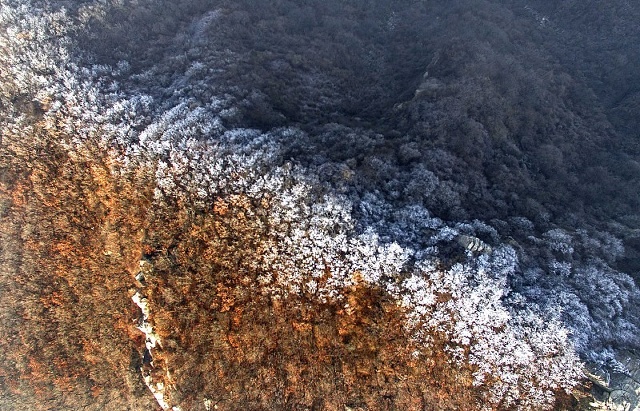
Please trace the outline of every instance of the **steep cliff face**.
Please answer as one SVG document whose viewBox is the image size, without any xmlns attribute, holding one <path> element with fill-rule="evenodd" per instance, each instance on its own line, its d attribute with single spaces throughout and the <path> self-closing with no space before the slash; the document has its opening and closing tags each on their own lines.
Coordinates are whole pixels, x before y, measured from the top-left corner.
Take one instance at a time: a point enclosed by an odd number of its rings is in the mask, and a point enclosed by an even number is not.
<svg viewBox="0 0 640 411">
<path fill-rule="evenodd" d="M 0 111 L 3 123 L 0 133 L 0 320 L 0 407 L 10 409 L 508 409 L 580 409 L 593 400 L 585 394 L 591 387 L 603 406 L 633 404 L 640 315 L 640 293 L 634 279 L 636 223 L 637 154 L 603 88 L 592 87 L 594 65 L 587 59 L 571 67 L 559 45 L 581 28 L 570 24 L 560 30 L 571 8 L 549 18 L 549 5 L 483 1 L 470 11 L 465 2 L 306 2 L 190 2 L 184 8 L 165 1 L 79 2 L 15 1 L 0 5 Z M 597 35 L 589 54 L 607 45 Z"/>
</svg>

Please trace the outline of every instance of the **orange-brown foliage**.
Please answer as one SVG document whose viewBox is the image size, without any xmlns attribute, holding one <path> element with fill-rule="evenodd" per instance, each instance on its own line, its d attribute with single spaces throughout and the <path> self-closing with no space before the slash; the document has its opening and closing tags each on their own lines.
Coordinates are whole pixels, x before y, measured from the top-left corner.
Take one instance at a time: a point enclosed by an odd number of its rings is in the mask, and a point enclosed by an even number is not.
<svg viewBox="0 0 640 411">
<path fill-rule="evenodd" d="M 155 208 L 147 239 L 147 248 L 164 251 L 148 256 L 150 268 L 145 291 L 149 298 L 155 331 L 163 338 L 163 348 L 156 354 L 170 370 L 175 388 L 171 398 L 185 409 L 203 409 L 204 399 L 208 398 L 221 409 L 253 410 L 264 409 L 323 409 L 417 410 L 472 409 L 477 406 L 482 390 L 472 386 L 472 368 L 452 366 L 443 351 L 444 341 L 438 341 L 427 351 L 413 345 L 405 328 L 405 313 L 386 293 L 357 281 L 359 274 L 353 273 L 358 286 L 345 290 L 345 301 L 321 304 L 313 295 L 274 296 L 265 292 L 257 280 L 259 273 L 247 270 L 246 259 L 260 257 L 256 251 L 266 234 L 262 225 L 246 216 L 266 212 L 238 197 L 215 202 L 212 213 L 192 213 L 170 206 L 163 210 Z M 421 349 L 425 355 L 415 355 Z"/>
<path fill-rule="evenodd" d="M 0 332 L 0 394 L 0 409 L 153 409 L 158 407 L 140 380 L 135 364 L 141 340 L 132 340 L 135 330 L 128 290 L 134 283 L 131 272 L 138 263 L 151 186 L 147 180 L 112 179 L 110 169 L 114 164 L 106 153 L 87 145 L 72 156 L 57 144 L 64 136 L 44 132 L 28 136 L 4 135 L 0 149 L 0 201 L 3 207 L 0 216 L 1 255 L 0 268 L 1 319 L 3 325 Z M 28 138 L 29 149 L 24 148 Z"/>
<path fill-rule="evenodd" d="M 27 409 L 159 409 L 140 377 L 145 336 L 134 326 L 140 311 L 130 299 L 139 283 L 133 278 L 145 258 L 145 294 L 149 299 L 154 329 L 162 340 L 162 347 L 154 350 L 152 375 L 170 388 L 171 398 L 185 410 L 204 409 L 204 398 L 226 410 L 332 410 L 357 409 L 380 410 L 468 410 L 478 408 L 483 388 L 473 386 L 472 368 L 451 365 L 443 336 L 434 335 L 431 347 L 416 347 L 405 328 L 405 312 L 386 293 L 359 281 L 359 273 L 353 273 L 357 285 L 344 291 L 344 301 L 321 303 L 312 295 L 271 295 L 258 283 L 258 275 L 267 274 L 254 271 L 251 261 L 259 258 L 269 233 L 262 218 L 270 212 L 267 198 L 255 204 L 240 195 L 217 199 L 208 210 L 196 207 L 183 200 L 152 205 L 153 170 L 135 170 L 115 174 L 120 165 L 103 149 L 88 144 L 72 155 L 55 144 L 62 136 L 44 133 L 33 137 L 30 148 L 42 154 L 33 157 L 16 136 L 5 136 L 0 151 L 0 322 L 0 408 Z M 329 264 L 320 283 L 330 277 Z"/>
</svg>

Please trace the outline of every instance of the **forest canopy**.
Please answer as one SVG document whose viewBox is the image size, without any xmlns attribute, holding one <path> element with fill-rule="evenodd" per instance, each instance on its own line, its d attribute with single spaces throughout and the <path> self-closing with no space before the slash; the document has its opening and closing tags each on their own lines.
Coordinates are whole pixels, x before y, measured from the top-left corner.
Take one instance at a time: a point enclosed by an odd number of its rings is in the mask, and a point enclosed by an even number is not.
<svg viewBox="0 0 640 411">
<path fill-rule="evenodd" d="M 412 409 L 583 409 L 589 405 L 638 407 L 640 311 L 640 149 L 637 131 L 640 7 L 625 1 L 383 1 L 124 0 L 120 1 L 7 0 L 0 4 L 0 322 L 0 408 L 15 409 Z"/>
</svg>

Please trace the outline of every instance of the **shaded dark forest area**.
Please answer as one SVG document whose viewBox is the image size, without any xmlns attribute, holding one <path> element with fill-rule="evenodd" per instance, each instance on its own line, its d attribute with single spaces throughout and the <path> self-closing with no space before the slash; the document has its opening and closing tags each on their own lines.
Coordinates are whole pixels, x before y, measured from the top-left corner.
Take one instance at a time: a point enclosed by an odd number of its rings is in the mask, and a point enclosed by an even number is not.
<svg viewBox="0 0 640 411">
<path fill-rule="evenodd" d="M 205 101 L 218 94 L 231 95 L 240 109 L 228 116 L 226 125 L 268 129 L 295 125 L 307 132 L 291 144 L 290 157 L 305 164 L 347 163 L 358 175 L 350 190 L 359 194 L 377 189 L 392 204 L 422 204 L 437 216 L 450 220 L 493 219 L 503 235 L 518 236 L 504 222 L 507 216 L 522 216 L 534 222 L 539 234 L 557 226 L 572 229 L 587 226 L 612 232 L 623 238 L 627 252 L 617 265 L 633 275 L 639 269 L 639 204 L 640 171 L 637 126 L 639 50 L 633 46 L 640 35 L 637 23 L 639 11 L 628 3 L 576 2 L 450 2 L 398 1 L 394 2 L 332 1 L 216 2 L 193 1 L 145 8 L 124 6 L 92 28 L 93 39 L 80 38 L 98 64 L 129 60 L 137 82 L 131 85 L 160 98 L 168 105 L 183 93 L 184 74 L 189 73 L 188 94 Z M 433 192 L 429 181 L 437 178 L 439 187 Z"/>
</svg>

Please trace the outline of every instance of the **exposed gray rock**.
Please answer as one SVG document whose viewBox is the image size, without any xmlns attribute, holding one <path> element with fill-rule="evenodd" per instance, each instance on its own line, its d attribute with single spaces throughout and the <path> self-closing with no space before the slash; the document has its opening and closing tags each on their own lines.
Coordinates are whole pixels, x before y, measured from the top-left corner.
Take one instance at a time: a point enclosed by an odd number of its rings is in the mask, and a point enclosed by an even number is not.
<svg viewBox="0 0 640 411">
<path fill-rule="evenodd" d="M 616 371 L 605 372 L 601 370 L 588 373 L 587 375 L 590 380 L 594 382 L 593 393 L 595 401 L 591 405 L 594 410 L 602 410 L 631 411 L 640 409 L 640 356 L 638 352 L 632 351 L 621 351 L 616 358 L 620 366 Z"/>
</svg>

